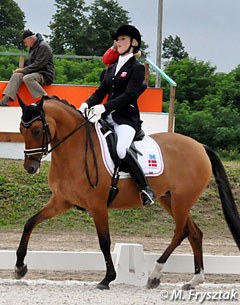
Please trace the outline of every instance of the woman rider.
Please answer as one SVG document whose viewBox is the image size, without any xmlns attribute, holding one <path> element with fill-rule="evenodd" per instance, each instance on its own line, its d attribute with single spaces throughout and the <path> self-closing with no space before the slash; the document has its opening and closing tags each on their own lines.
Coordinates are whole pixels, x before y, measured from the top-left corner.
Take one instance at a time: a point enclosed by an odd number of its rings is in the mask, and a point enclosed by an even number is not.
<svg viewBox="0 0 240 305">
<path fill-rule="evenodd" d="M 137 99 L 139 95 L 139 89 L 142 85 L 144 80 L 144 66 L 137 61 L 134 55 L 138 52 L 141 46 L 141 35 L 137 28 L 131 25 L 122 25 L 117 31 L 114 37 L 119 55 L 118 60 L 113 64 L 109 66 L 99 87 L 81 106 L 80 111 L 84 114 L 87 109 L 88 116 L 95 116 L 98 118 L 103 117 L 113 127 L 117 135 L 117 153 L 125 169 L 127 169 L 139 188 L 142 202 L 146 206 L 154 204 L 154 196 L 153 192 L 149 186 L 147 180 L 137 159 L 129 150 L 131 144 L 136 133 L 141 130 L 141 123 L 139 109 L 137 103 Z M 105 105 L 101 104 L 104 98 L 108 93 L 108 99 Z"/>
</svg>

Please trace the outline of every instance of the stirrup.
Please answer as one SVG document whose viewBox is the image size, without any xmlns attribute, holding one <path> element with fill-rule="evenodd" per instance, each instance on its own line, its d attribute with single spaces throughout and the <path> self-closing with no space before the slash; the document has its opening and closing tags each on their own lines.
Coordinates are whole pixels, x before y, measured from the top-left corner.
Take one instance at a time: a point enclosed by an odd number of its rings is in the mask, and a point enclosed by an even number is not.
<svg viewBox="0 0 240 305">
<path fill-rule="evenodd" d="M 153 194 L 151 190 L 150 189 L 148 193 L 146 190 L 141 190 L 140 197 L 141 201 L 143 204 L 143 205 L 147 207 L 150 206 L 154 204 Z"/>
</svg>

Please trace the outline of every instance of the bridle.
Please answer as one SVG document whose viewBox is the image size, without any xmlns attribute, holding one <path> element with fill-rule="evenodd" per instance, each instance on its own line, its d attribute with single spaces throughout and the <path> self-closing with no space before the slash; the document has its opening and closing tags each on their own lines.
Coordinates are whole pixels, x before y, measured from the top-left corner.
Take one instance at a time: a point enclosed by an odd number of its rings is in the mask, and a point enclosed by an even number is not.
<svg viewBox="0 0 240 305">
<path fill-rule="evenodd" d="M 59 146 L 84 126 L 86 127 L 86 133 L 85 156 L 85 169 L 87 177 L 91 187 L 96 188 L 98 181 L 98 169 L 97 160 L 91 135 L 90 128 L 90 118 L 85 118 L 80 111 L 79 113 L 84 117 L 84 122 L 74 129 L 60 140 L 53 146 L 49 150 L 49 145 L 52 140 L 48 122 L 46 120 L 45 114 L 42 108 L 39 115 L 31 119 L 30 121 L 26 122 L 21 119 L 21 122 L 24 128 L 28 129 L 35 121 L 40 120 L 42 123 L 42 131 L 43 135 L 42 142 L 42 146 L 37 148 L 29 149 L 25 149 L 24 152 L 25 158 L 36 161 L 40 164 L 43 157 L 45 157 Z M 89 146 L 93 157 L 96 174 L 96 178 L 95 183 L 92 182 L 90 176 L 88 164 L 88 148 Z M 37 158 L 36 155 L 38 155 L 41 154 L 41 156 Z"/>
<path fill-rule="evenodd" d="M 21 122 L 24 128 L 28 129 L 35 121 L 40 120 L 42 123 L 43 138 L 42 139 L 42 146 L 37 148 L 29 149 L 25 149 L 24 152 L 25 157 L 26 157 L 32 160 L 36 161 L 40 163 L 42 158 L 47 156 L 48 155 L 50 151 L 48 148 L 48 146 L 51 141 L 51 136 L 48 123 L 47 123 L 44 112 L 42 110 L 40 114 L 40 115 L 37 116 L 31 119 L 30 121 L 26 122 L 21 119 Z M 41 157 L 40 158 L 36 158 L 33 156 L 40 154 L 41 154 Z"/>
</svg>

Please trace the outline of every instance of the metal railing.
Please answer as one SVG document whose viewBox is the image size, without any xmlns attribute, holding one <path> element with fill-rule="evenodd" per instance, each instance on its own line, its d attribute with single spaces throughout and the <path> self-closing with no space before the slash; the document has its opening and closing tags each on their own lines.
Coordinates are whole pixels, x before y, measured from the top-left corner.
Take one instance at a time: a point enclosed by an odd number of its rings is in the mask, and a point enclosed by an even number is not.
<svg viewBox="0 0 240 305">
<path fill-rule="evenodd" d="M 170 84 L 170 94 L 169 111 L 168 130 L 169 132 L 173 132 L 174 128 L 174 110 L 175 94 L 176 86 L 177 86 L 176 82 L 171 79 L 166 73 L 153 62 L 148 58 L 145 58 L 146 62 L 158 73 Z M 24 59 L 27 55 L 27 53 L 17 52 L 10 52 L 6 51 L 4 52 L 0 52 L 0 57 L 1 55 L 6 56 L 18 56 L 19 58 L 19 67 L 23 67 L 24 63 Z M 101 57 L 99 56 L 89 56 L 69 55 L 65 55 L 53 54 L 54 58 L 78 59 L 101 59 Z"/>
<path fill-rule="evenodd" d="M 15 52 L 3 51 L 5 52 L 0 52 L 0 56 L 15 56 L 19 57 L 19 68 L 22 68 L 24 65 L 24 60 L 28 55 L 28 53 L 19 52 Z M 73 59 L 100 59 L 103 57 L 97 56 L 87 56 L 71 55 L 67 55 L 53 54 L 53 57 L 56 58 Z"/>
<path fill-rule="evenodd" d="M 71 55 L 67 55 L 54 54 L 53 57 L 56 58 L 74 59 L 100 59 L 103 57 L 99 56 L 87 56 Z M 16 56 L 21 57 L 19 56 L 27 57 L 28 55 L 28 53 L 19 52 L 15 52 L 3 51 L 5 52 L 0 52 L 0 56 Z"/>
<path fill-rule="evenodd" d="M 168 130 L 168 132 L 173 132 L 174 128 L 174 110 L 175 94 L 177 83 L 174 81 L 161 69 L 153 62 L 150 59 L 146 58 L 146 62 L 158 73 L 170 84 L 170 94 L 169 111 Z"/>
</svg>

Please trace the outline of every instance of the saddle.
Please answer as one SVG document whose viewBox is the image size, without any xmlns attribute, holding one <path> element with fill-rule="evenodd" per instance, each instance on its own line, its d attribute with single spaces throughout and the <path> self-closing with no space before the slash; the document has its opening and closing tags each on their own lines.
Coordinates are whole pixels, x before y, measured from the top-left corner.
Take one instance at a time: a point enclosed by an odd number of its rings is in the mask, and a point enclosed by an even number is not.
<svg viewBox="0 0 240 305">
<path fill-rule="evenodd" d="M 101 119 L 100 121 L 101 127 L 100 129 L 106 140 L 110 155 L 115 165 L 121 167 L 121 162 L 117 154 L 116 148 L 117 144 L 117 135 L 115 132 L 113 127 L 105 120 Z M 138 150 L 134 144 L 135 141 L 140 141 L 144 138 L 145 134 L 143 130 L 141 129 L 136 133 L 132 143 L 129 149 L 131 150 L 134 155 L 138 154 L 142 155 L 142 153 Z M 121 170 L 123 170 L 122 167 Z"/>
<path fill-rule="evenodd" d="M 124 166 L 119 158 L 117 154 L 116 148 L 117 144 L 117 135 L 112 127 L 106 120 L 101 119 L 99 122 L 101 124 L 101 128 L 100 129 L 106 140 L 110 155 L 113 161 L 115 166 L 110 189 L 107 204 L 109 205 L 113 200 L 116 196 L 118 192 L 119 191 L 117 186 L 119 179 L 119 171 L 129 172 L 124 168 Z M 136 133 L 132 143 L 129 149 L 136 157 L 138 153 L 139 154 L 142 155 L 142 153 L 138 150 L 134 144 L 135 141 L 140 141 L 144 138 L 145 134 L 143 130 L 141 129 Z"/>
</svg>

